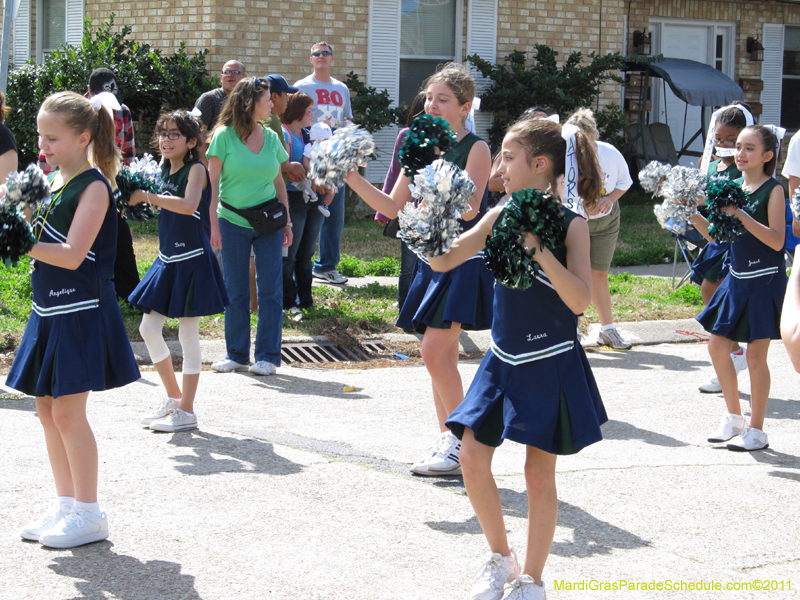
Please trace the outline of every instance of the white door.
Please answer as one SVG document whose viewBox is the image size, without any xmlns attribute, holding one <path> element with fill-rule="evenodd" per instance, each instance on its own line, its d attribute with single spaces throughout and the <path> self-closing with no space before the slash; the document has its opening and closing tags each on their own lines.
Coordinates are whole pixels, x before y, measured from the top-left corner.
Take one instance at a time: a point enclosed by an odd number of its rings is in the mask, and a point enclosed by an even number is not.
<svg viewBox="0 0 800 600">
<path fill-rule="evenodd" d="M 687 59 L 711 65 L 714 59 L 710 54 L 711 46 L 709 38 L 714 29 L 704 25 L 664 24 L 661 29 L 660 40 L 661 44 L 660 53 L 666 58 L 674 58 Z M 668 123 L 676 151 L 679 153 L 685 142 L 689 140 L 701 126 L 702 112 L 701 107 L 688 106 L 688 112 L 686 103 L 675 96 L 667 84 L 665 102 L 663 88 L 659 84 L 654 90 L 657 94 L 657 102 L 653 105 L 657 112 L 655 121 Z M 680 160 L 680 164 L 687 166 L 698 163 L 699 157 L 685 156 Z M 688 149 L 702 152 L 703 146 L 702 139 L 698 137 Z"/>
</svg>

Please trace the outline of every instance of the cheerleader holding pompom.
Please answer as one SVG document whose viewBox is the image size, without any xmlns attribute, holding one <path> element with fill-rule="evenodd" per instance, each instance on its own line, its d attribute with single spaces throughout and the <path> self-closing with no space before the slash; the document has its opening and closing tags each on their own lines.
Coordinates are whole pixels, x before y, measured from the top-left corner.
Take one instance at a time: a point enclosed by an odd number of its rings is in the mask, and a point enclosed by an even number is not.
<svg viewBox="0 0 800 600">
<path fill-rule="evenodd" d="M 423 335 L 421 354 L 432 380 L 433 396 L 441 436 L 428 455 L 410 467 L 413 473 L 426 476 L 460 475 L 459 452 L 461 442 L 445 427 L 445 420 L 463 399 L 462 381 L 458 370 L 459 338 L 461 330 L 482 330 L 491 328 L 492 275 L 483 264 L 482 257 L 476 254 L 460 268 L 447 273 L 434 273 L 423 259 L 416 260 L 411 284 L 397 322 L 398 328 L 415 330 Z M 463 230 L 469 230 L 488 209 L 488 193 L 487 184 L 491 168 L 491 155 L 487 144 L 465 128 L 465 121 L 470 112 L 475 86 L 472 78 L 462 65 L 447 64 L 426 81 L 425 114 L 446 119 L 458 139 L 441 158 L 454 164 L 468 173 L 476 188 L 469 202 L 469 211 L 463 211 L 459 222 Z M 370 206 L 392 219 L 411 199 L 408 175 L 401 173 L 390 195 L 383 194 L 354 170 L 348 176 L 345 182 Z"/>
<path fill-rule="evenodd" d="M 162 114 L 157 121 L 153 141 L 163 157 L 162 179 L 171 196 L 137 191 L 132 194 L 129 206 L 147 202 L 162 209 L 159 215 L 159 255 L 128 299 L 130 303 L 145 312 L 139 329 L 167 396 L 152 414 L 142 419 L 143 424 L 156 431 L 175 432 L 198 428 L 194 405 L 202 363 L 199 330 L 200 317 L 222 313 L 228 299 L 219 265 L 211 249 L 209 211 L 211 192 L 208 171 L 201 161 L 198 149 L 201 132 L 199 121 L 186 111 L 179 110 Z M 170 352 L 163 338 L 163 326 L 167 318 L 179 318 L 179 338 L 183 353 L 183 385 L 179 386 L 175 375 Z"/>
<path fill-rule="evenodd" d="M 461 459 L 465 486 L 492 553 L 474 581 L 470 597 L 474 600 L 501 600 L 508 582 L 513 588 L 507 600 L 545 599 L 542 572 L 551 547 L 557 520 L 557 498 L 555 480 L 556 457 L 560 454 L 572 454 L 602 439 L 600 425 L 608 420 L 590 367 L 577 337 L 577 317 L 590 305 L 592 296 L 589 234 L 587 222 L 552 198 L 563 215 L 567 234 L 564 242 L 551 249 L 541 247 L 540 237 L 524 232 L 510 243 L 520 243 L 541 269 L 525 291 L 495 285 L 492 343 L 461 405 L 448 417 L 446 425 L 462 440 Z M 512 125 L 503 142 L 499 171 L 507 193 L 554 188 L 565 171 L 566 142 L 560 125 L 546 120 L 525 120 Z M 491 470 L 493 452 L 506 438 L 528 446 L 525 468 L 529 507 L 527 548 L 524 563 L 519 562 L 507 538 L 500 497 Z M 489 211 L 474 228 L 460 237 L 450 252 L 429 261 L 435 271 L 452 269 L 483 249 L 503 208 L 497 207 Z M 600 194 L 602 177 L 590 138 L 579 130 L 575 138 L 579 172 L 578 193 L 591 210 Z"/>
<path fill-rule="evenodd" d="M 738 451 L 752 451 L 767 448 L 769 444 L 763 426 L 770 386 L 770 375 L 767 362 L 770 339 L 780 339 L 779 321 L 787 282 L 784 253 L 785 237 L 785 198 L 783 188 L 772 176 L 777 162 L 777 138 L 769 128 L 757 125 L 746 127 L 738 136 L 735 155 L 736 166 L 745 176 L 735 181 L 749 194 L 750 208 L 746 211 L 730 206 L 722 208 L 723 212 L 739 219 L 746 231 L 733 241 L 729 250 L 730 271 L 697 319 L 711 335 L 708 349 L 728 409 L 719 427 L 707 440 L 713 443 L 725 442 L 739 435 L 739 440 L 727 445 L 728 449 Z M 747 361 L 751 383 L 751 413 L 749 423 L 741 414 L 736 373 L 730 354 L 732 342 L 747 343 Z M 693 225 L 705 235 L 708 231 L 708 222 L 699 214 L 692 218 Z"/>
<path fill-rule="evenodd" d="M 52 195 L 33 210 L 32 223 L 37 242 L 31 251 L 33 300 L 31 316 L 7 380 L 8 386 L 35 397 L 37 413 L 42 424 L 58 497 L 51 510 L 23 528 L 20 536 L 56 548 L 69 548 L 108 538 L 108 522 L 97 501 L 98 457 L 95 439 L 85 413 L 89 391 L 121 387 L 140 378 L 121 316 L 112 281 L 116 249 L 117 217 L 109 181 L 113 181 L 119 165 L 119 152 L 115 143 L 115 128 L 110 112 L 102 106 L 104 93 L 88 100 L 72 92 L 61 92 L 46 98 L 37 116 L 39 146 L 50 165 L 60 169 L 50 176 Z"/>
</svg>

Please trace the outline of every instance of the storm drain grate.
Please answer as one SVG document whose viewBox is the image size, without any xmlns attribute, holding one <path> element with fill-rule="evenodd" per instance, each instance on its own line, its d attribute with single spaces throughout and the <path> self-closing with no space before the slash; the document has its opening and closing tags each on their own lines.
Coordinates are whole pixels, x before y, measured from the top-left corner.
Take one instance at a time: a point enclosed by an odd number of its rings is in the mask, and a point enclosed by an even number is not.
<svg viewBox="0 0 800 600">
<path fill-rule="evenodd" d="M 369 354 L 380 354 L 388 351 L 382 344 L 374 342 L 361 343 L 363 350 L 354 350 L 332 343 L 321 343 L 303 342 L 301 343 L 283 343 L 281 349 L 282 361 L 287 364 L 298 362 L 307 363 L 339 362 L 352 361 L 364 361 L 370 358 Z"/>
</svg>

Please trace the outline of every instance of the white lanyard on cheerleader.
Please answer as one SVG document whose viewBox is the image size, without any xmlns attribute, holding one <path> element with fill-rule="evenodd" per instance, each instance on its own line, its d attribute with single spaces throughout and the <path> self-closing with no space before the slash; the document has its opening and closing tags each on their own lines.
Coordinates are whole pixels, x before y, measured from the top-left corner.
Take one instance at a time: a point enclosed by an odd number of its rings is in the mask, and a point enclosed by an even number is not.
<svg viewBox="0 0 800 600">
<path fill-rule="evenodd" d="M 561 135 L 566 142 L 565 171 L 564 193 L 563 194 L 562 202 L 567 208 L 585 217 L 585 212 L 582 205 L 582 201 L 578 195 L 578 189 L 579 173 L 576 148 L 576 134 L 578 130 L 577 126 L 570 124 L 566 124 L 562 126 Z"/>
<path fill-rule="evenodd" d="M 742 112 L 745 117 L 746 125 L 750 126 L 754 124 L 754 118 L 748 109 L 741 105 L 734 104 L 734 105 L 725 106 L 717 110 L 712 114 L 706 139 L 704 151 L 698 167 L 702 171 L 707 170 L 710 164 L 712 154 L 714 154 L 714 143 L 716 122 L 719 116 L 723 111 L 733 108 Z M 720 149 L 716 154 L 721 157 L 726 156 L 733 156 L 734 149 Z"/>
</svg>

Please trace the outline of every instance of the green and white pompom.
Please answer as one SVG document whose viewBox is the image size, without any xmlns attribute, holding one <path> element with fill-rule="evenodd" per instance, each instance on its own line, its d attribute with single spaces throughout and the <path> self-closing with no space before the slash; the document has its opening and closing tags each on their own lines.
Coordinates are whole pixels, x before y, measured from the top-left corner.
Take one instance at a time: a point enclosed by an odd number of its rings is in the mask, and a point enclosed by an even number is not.
<svg viewBox="0 0 800 600">
<path fill-rule="evenodd" d="M 163 182 L 159 165 L 147 152 L 143 157 L 135 160 L 129 166 L 123 166 L 117 174 L 116 179 L 117 188 L 114 194 L 114 199 L 118 210 L 125 215 L 128 220 L 139 222 L 150 220 L 157 215 L 151 204 L 143 202 L 134 206 L 128 206 L 133 191 L 142 191 L 157 194 L 163 192 Z"/>
<path fill-rule="evenodd" d="M 36 242 L 31 225 L 27 222 L 20 206 L 9 203 L 1 203 L 0 208 L 0 259 L 6 267 L 13 266 L 32 249 Z"/>
<path fill-rule="evenodd" d="M 738 184 L 734 181 L 721 176 L 714 176 L 709 179 L 706 190 L 707 196 L 706 207 L 708 211 L 709 235 L 719 242 L 732 242 L 740 235 L 745 232 L 745 228 L 739 219 L 720 210 L 728 206 L 732 206 L 748 212 L 752 209 L 749 199 L 749 194 Z"/>
<path fill-rule="evenodd" d="M 527 232 L 539 236 L 541 244 L 540 250 L 546 247 L 551 250 L 563 245 L 566 238 L 566 228 L 561 201 L 552 194 L 538 190 L 528 189 L 513 193 L 510 201 L 505 205 L 492 230 L 492 235 L 487 237 L 484 258 L 485 263 L 501 284 L 512 289 L 525 290 L 531 286 L 539 268 L 534 259 L 536 248 L 530 248 L 530 256 L 522 244 L 522 233 Z"/>
<path fill-rule="evenodd" d="M 414 119 L 407 135 L 398 153 L 398 158 L 405 175 L 410 179 L 420 170 L 430 164 L 451 149 L 456 142 L 456 134 L 451 130 L 448 122 L 444 118 L 423 114 Z"/>
</svg>

